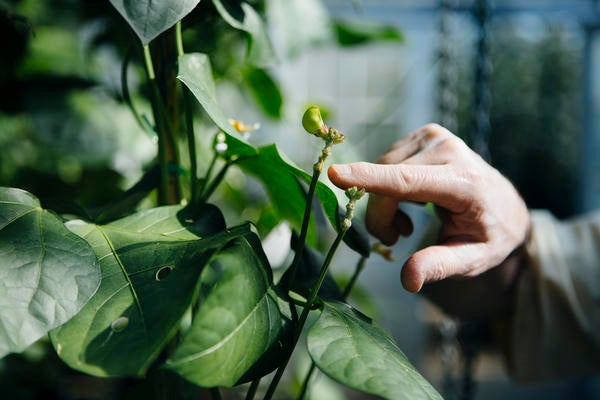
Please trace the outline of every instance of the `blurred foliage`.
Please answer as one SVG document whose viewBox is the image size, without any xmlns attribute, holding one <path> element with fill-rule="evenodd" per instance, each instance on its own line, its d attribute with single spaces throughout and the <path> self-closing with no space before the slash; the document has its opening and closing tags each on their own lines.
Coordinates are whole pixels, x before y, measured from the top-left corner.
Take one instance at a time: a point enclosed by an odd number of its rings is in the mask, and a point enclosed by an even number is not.
<svg viewBox="0 0 600 400">
<path fill-rule="evenodd" d="M 547 208 L 560 218 L 572 215 L 576 212 L 576 192 L 579 168 L 578 155 L 581 130 L 580 43 L 566 28 L 548 24 L 540 36 L 523 36 L 509 21 L 503 20 L 494 26 L 491 36 L 491 62 L 494 68 L 490 79 L 492 103 L 490 118 L 491 130 L 489 145 L 492 164 L 510 179 L 520 191 L 530 208 Z M 469 141 L 472 130 L 473 90 L 473 67 L 469 57 L 462 57 L 459 84 L 459 135 Z"/>
</svg>

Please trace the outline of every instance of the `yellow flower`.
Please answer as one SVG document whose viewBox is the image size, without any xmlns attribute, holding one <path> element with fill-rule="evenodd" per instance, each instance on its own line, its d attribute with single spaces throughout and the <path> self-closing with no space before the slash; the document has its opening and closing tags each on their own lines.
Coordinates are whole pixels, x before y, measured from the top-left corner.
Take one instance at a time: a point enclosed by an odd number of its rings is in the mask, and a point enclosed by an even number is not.
<svg viewBox="0 0 600 400">
<path fill-rule="evenodd" d="M 240 133 L 245 134 L 259 129 L 260 128 L 260 124 L 259 123 L 255 123 L 252 125 L 248 125 L 244 124 L 244 122 L 238 120 L 230 119 L 229 118 L 229 122 L 234 128 L 234 129 Z"/>
</svg>

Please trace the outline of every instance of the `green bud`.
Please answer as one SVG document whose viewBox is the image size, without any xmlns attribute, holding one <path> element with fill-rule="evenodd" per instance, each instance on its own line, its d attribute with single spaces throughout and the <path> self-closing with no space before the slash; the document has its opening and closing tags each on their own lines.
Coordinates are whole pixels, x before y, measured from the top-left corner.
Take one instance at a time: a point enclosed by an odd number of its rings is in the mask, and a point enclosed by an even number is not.
<svg viewBox="0 0 600 400">
<path fill-rule="evenodd" d="M 302 125 L 306 131 L 312 134 L 316 134 L 323 130 L 325 126 L 321 114 L 319 107 L 313 105 L 308 107 L 305 112 L 302 118 Z"/>
</svg>

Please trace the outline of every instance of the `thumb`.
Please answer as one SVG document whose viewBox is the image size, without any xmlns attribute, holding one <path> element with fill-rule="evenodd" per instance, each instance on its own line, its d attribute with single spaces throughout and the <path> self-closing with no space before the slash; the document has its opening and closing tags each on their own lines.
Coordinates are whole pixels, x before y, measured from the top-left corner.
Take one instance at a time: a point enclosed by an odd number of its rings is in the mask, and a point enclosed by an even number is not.
<svg viewBox="0 0 600 400">
<path fill-rule="evenodd" d="M 421 250 L 412 255 L 405 263 L 401 272 L 401 277 L 402 283 L 405 289 L 410 292 L 419 292 L 425 283 L 440 281 L 449 277 L 464 277 L 477 275 L 492 267 L 488 261 L 486 256 L 487 252 L 487 244 L 479 242 L 477 243 L 467 243 L 440 245 L 431 246 Z"/>
</svg>

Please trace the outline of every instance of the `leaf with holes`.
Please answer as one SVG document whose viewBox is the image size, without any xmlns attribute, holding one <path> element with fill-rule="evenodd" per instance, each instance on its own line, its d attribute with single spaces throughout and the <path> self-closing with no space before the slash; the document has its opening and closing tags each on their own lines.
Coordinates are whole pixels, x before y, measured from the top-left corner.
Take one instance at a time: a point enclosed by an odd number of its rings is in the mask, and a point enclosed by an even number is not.
<svg viewBox="0 0 600 400">
<path fill-rule="evenodd" d="M 224 231 L 224 219 L 217 207 L 206 205 L 201 209 L 195 211 L 177 206 L 160 207 L 140 212 L 103 226 L 77 221 L 68 224 L 69 228 L 90 243 L 100 261 L 102 273 L 102 283 L 97 293 L 76 317 L 51 333 L 52 342 L 60 358 L 73 368 L 97 376 L 113 376 L 142 375 L 173 336 L 178 328 L 180 319 L 190 304 L 202 270 L 214 253 L 237 235 L 245 234 L 251 228 L 247 225 Z"/>
<path fill-rule="evenodd" d="M 193 10 L 201 0 L 162 0 L 158 1 L 154 0 L 110 0 L 111 3 L 129 24 L 138 36 L 144 45 L 146 45 L 160 34 L 169 29 Z"/>
<path fill-rule="evenodd" d="M 191 328 L 176 351 L 165 365 L 197 385 L 208 387 L 224 386 L 229 387 L 233 386 L 271 346 L 278 338 L 282 325 L 282 319 L 277 302 L 277 297 L 272 287 L 271 269 L 261 247 L 258 237 L 252 234 L 236 240 L 224 250 L 219 253 L 209 267 L 203 272 L 200 304 Z"/>
<path fill-rule="evenodd" d="M 440 395 L 419 373 L 395 344 L 392 338 L 382 329 L 372 325 L 363 316 L 346 304 L 335 302 L 325 302 L 320 316 L 308 332 L 307 343 L 310 355 L 318 368 L 330 377 L 347 386 L 391 400 L 442 399 Z"/>
<path fill-rule="evenodd" d="M 11 352 L 20 352 L 51 330 L 65 322 L 78 312 L 96 291 L 100 282 L 100 272 L 95 254 L 86 242 L 68 230 L 57 216 L 41 208 L 38 200 L 29 193 L 19 189 L 9 188 L 0 188 L 0 358 Z"/>
</svg>

